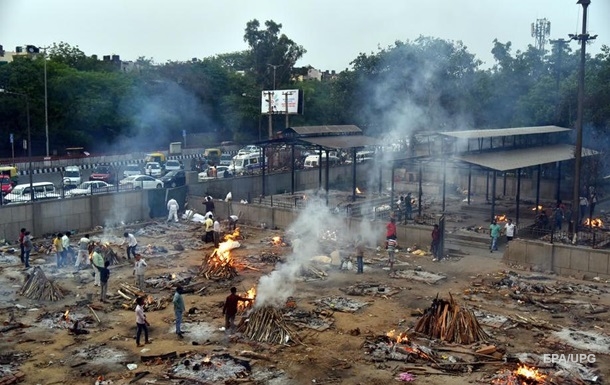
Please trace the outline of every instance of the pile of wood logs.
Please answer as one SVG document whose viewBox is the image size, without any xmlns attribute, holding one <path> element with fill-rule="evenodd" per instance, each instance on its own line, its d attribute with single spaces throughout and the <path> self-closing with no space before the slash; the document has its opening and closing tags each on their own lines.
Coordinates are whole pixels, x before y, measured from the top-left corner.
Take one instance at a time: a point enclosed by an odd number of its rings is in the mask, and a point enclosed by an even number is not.
<svg viewBox="0 0 610 385">
<path fill-rule="evenodd" d="M 268 306 L 259 308 L 253 309 L 245 322 L 242 320 L 238 327 L 238 331 L 242 332 L 245 336 L 254 341 L 273 344 L 286 344 L 290 342 L 299 342 L 298 336 L 287 324 L 281 311 L 273 307 Z"/>
<path fill-rule="evenodd" d="M 149 295 L 145 295 L 145 293 L 136 287 L 125 283 L 121 283 L 117 293 L 128 302 L 122 304 L 123 309 L 128 310 L 135 310 L 136 306 L 136 299 L 139 297 L 144 297 L 144 311 L 153 311 L 165 309 L 171 301 L 171 297 L 161 298 L 156 299 Z"/>
<path fill-rule="evenodd" d="M 462 344 L 471 344 L 478 341 L 486 341 L 489 337 L 482 328 L 472 311 L 462 307 L 456 303 L 450 293 L 450 299 L 447 301 L 436 297 L 429 308 L 425 310 L 424 314 L 417 323 L 414 330 L 419 333 L 444 341 Z"/>
<path fill-rule="evenodd" d="M 33 268 L 32 272 L 28 274 L 25 282 L 21 289 L 20 294 L 25 296 L 30 299 L 46 301 L 57 301 L 63 298 L 64 294 L 60 287 L 56 285 L 47 278 L 41 268 L 37 266 Z"/>
<path fill-rule="evenodd" d="M 206 278 L 212 280 L 230 280 L 238 275 L 237 271 L 234 265 L 234 260 L 231 256 L 225 257 L 217 256 L 217 250 L 215 250 L 206 258 L 205 258 L 200 268 L 200 274 Z"/>
<path fill-rule="evenodd" d="M 111 266 L 112 265 L 117 265 L 121 263 L 121 259 L 117 254 L 110 246 L 111 245 L 107 244 L 100 243 L 99 246 L 100 253 L 101 253 L 105 261 L 109 261 Z"/>
</svg>

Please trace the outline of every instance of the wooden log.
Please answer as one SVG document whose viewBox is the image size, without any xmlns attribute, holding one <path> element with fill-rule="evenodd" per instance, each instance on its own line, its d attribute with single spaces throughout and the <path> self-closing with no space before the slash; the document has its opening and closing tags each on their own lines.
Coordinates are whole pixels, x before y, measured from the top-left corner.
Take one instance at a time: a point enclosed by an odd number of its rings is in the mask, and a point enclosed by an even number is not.
<svg viewBox="0 0 610 385">
<path fill-rule="evenodd" d="M 166 353 L 157 355 L 141 356 L 141 362 L 146 362 L 153 361 L 159 359 L 163 360 L 170 359 L 174 359 L 178 357 L 178 356 L 177 352 L 173 351 L 175 352 Z"/>
</svg>

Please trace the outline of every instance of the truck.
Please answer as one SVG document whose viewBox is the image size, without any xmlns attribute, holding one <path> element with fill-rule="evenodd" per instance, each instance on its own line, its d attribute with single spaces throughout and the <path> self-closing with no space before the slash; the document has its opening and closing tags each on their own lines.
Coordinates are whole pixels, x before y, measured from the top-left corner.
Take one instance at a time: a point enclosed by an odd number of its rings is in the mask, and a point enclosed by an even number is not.
<svg viewBox="0 0 610 385">
<path fill-rule="evenodd" d="M 169 155 L 178 155 L 182 153 L 182 142 L 171 142 L 169 148 Z"/>
</svg>

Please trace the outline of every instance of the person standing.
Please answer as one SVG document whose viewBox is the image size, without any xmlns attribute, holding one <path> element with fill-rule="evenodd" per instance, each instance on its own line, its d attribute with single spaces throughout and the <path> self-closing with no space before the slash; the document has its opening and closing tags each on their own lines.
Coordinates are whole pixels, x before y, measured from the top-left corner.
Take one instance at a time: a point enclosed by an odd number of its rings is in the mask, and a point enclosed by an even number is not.
<svg viewBox="0 0 610 385">
<path fill-rule="evenodd" d="M 209 212 L 213 213 L 214 215 L 215 205 L 211 196 L 207 195 L 204 200 L 205 209 L 206 213 Z"/>
<path fill-rule="evenodd" d="M 135 257 L 134 269 L 132 275 L 135 275 L 136 279 L 135 285 L 141 290 L 144 290 L 145 284 L 145 275 L 147 264 L 140 254 L 136 254 Z"/>
<path fill-rule="evenodd" d="M 498 249 L 498 244 L 497 246 L 498 241 L 501 231 L 501 227 L 497 224 L 496 220 L 493 220 L 490 226 L 490 238 L 491 236 L 490 252 L 497 251 Z"/>
<path fill-rule="evenodd" d="M 70 243 L 70 239 L 71 233 L 72 232 L 68 231 L 61 237 L 63 252 L 62 256 L 63 262 L 63 264 L 66 265 L 68 264 L 68 256 L 71 248 Z"/>
<path fill-rule="evenodd" d="M 121 245 L 127 243 L 127 247 L 126 252 L 128 261 L 130 258 L 130 253 L 135 259 L 136 253 L 137 241 L 134 235 L 130 233 L 126 232 L 124 232 L 124 240 L 122 244 Z"/>
<path fill-rule="evenodd" d="M 511 241 L 512 241 L 515 235 L 516 226 L 512 221 L 512 219 L 508 219 L 507 223 L 505 224 L 504 231 L 506 236 L 507 242 L 507 243 Z"/>
<path fill-rule="evenodd" d="M 214 222 L 212 216 L 208 216 L 205 220 L 204 225 L 205 223 L 205 236 L 204 241 L 205 243 L 209 243 L 214 241 L 213 232 L 213 226 Z"/>
<path fill-rule="evenodd" d="M 89 234 L 85 234 L 79 241 L 79 245 L 78 254 L 75 262 L 75 266 L 78 270 L 82 264 L 87 265 L 89 262 L 89 246 L 91 242 L 89 238 Z"/>
<path fill-rule="evenodd" d="M 362 239 L 362 236 L 358 235 L 358 236 L 355 243 L 355 250 L 357 262 L 357 274 L 363 274 L 363 269 L 364 247 L 364 243 Z M 391 240 L 395 240 L 395 238 L 388 238 L 388 240 L 393 239 Z"/>
<path fill-rule="evenodd" d="M 92 254 L 92 261 L 94 276 L 94 286 L 101 286 L 101 280 L 100 273 L 98 269 L 104 267 L 105 263 L 104 258 L 100 252 L 100 251 L 99 247 L 95 247 L 95 248 Z"/>
<path fill-rule="evenodd" d="M 225 317 L 225 331 L 230 333 L 233 329 L 235 325 L 234 326 L 235 317 L 237 313 L 238 301 L 253 301 L 249 298 L 242 298 L 236 294 L 237 290 L 235 287 L 231 287 L 230 290 L 231 294 L 226 298 L 225 303 L 223 309 L 223 314 Z"/>
<path fill-rule="evenodd" d="M 33 248 L 32 236 L 31 235 L 29 231 L 26 231 L 24 235 L 24 264 L 26 269 L 31 267 L 30 266 L 29 262 L 30 256 L 30 254 Z"/>
<path fill-rule="evenodd" d="M 20 256 L 21 262 L 24 263 L 24 257 L 25 253 L 24 248 L 24 241 L 26 229 L 25 228 L 21 228 L 19 236 Z"/>
<path fill-rule="evenodd" d="M 64 263 L 63 256 L 64 255 L 63 251 L 62 238 L 63 234 L 60 233 L 59 232 L 53 240 L 53 246 L 55 250 L 56 254 L 57 262 L 57 268 L 61 268 Z"/>
<path fill-rule="evenodd" d="M 142 332 L 144 332 L 145 344 L 149 344 L 152 342 L 149 340 L 148 327 L 150 325 L 146 318 L 143 307 L 144 303 L 144 298 L 139 296 L 136 300 L 137 305 L 135 310 L 136 318 L 136 327 L 137 325 L 136 339 L 137 347 L 141 347 L 143 346 L 140 342 Z"/>
<path fill-rule="evenodd" d="M 185 311 L 185 306 L 184 301 L 182 296 L 183 292 L 182 286 L 178 285 L 175 292 L 173 299 L 174 312 L 176 320 L 176 333 L 179 338 L 183 338 L 183 333 L 181 329 L 182 319 L 183 314 Z"/>
<path fill-rule="evenodd" d="M 390 222 L 386 225 L 386 240 L 392 239 L 396 239 L 397 238 L 396 233 L 397 233 L 396 226 L 395 222 L 396 222 L 395 218 L 393 216 L 390 218 Z"/>
<path fill-rule="evenodd" d="M 177 201 L 176 200 L 172 198 L 167 203 L 167 208 L 169 213 L 168 215 L 167 222 L 170 222 L 172 219 L 176 222 L 178 222 L 178 217 L 177 213 L 179 209 L 179 205 Z"/>
<path fill-rule="evenodd" d="M 589 218 L 592 219 L 594 215 L 595 206 L 596 206 L 598 200 L 597 197 L 597 193 L 595 189 L 596 188 L 592 186 L 590 187 L 589 204 Z"/>
<path fill-rule="evenodd" d="M 103 267 L 100 267 L 96 266 L 94 267 L 98 270 L 98 274 L 100 278 L 101 288 L 100 301 L 103 302 L 107 302 L 106 298 L 110 271 L 109 272 L 110 261 L 105 261 Z"/>
<path fill-rule="evenodd" d="M 213 224 L 213 231 L 214 247 L 218 249 L 220 241 L 221 233 L 221 227 L 218 218 L 215 218 Z"/>
<path fill-rule="evenodd" d="M 580 216 L 578 219 L 580 224 L 586 218 L 587 212 L 587 208 L 589 204 L 589 202 L 587 196 L 583 195 L 584 196 L 580 196 L 579 201 Z"/>
<path fill-rule="evenodd" d="M 554 219 L 555 227 L 557 230 L 561 230 L 564 217 L 564 213 L 563 206 L 561 203 L 557 203 L 556 207 L 554 210 Z"/>
<path fill-rule="evenodd" d="M 433 261 L 439 261 L 442 259 L 439 252 L 440 242 L 440 230 L 438 224 L 435 224 L 432 231 L 431 236 L 431 251 L 433 255 Z"/>
<path fill-rule="evenodd" d="M 237 215 L 230 215 L 229 218 L 229 228 L 231 231 L 235 231 L 236 229 L 237 223 L 239 219 Z"/>
<path fill-rule="evenodd" d="M 386 241 L 386 248 L 388 252 L 388 254 L 390 270 L 393 271 L 393 266 L 395 262 L 395 253 L 397 245 L 397 241 L 393 239 L 390 239 Z"/>
<path fill-rule="evenodd" d="M 405 209 L 405 223 L 406 221 L 407 220 L 412 220 L 412 196 L 410 192 L 409 192 L 405 198 L 405 203 L 404 201 Z"/>
</svg>

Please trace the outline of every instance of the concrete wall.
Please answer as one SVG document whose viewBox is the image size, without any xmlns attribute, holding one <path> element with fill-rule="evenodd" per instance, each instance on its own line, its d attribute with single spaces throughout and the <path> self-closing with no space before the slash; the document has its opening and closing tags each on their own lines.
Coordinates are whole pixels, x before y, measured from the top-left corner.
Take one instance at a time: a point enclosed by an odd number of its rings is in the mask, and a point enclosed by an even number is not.
<svg viewBox="0 0 610 385">
<path fill-rule="evenodd" d="M 36 202 L 32 204 L 9 205 L 0 208 L 0 236 L 12 242 L 17 238 L 20 228 L 26 228 L 36 236 L 60 231 L 87 230 L 99 225 L 104 226 L 121 222 L 132 222 L 139 221 L 149 218 L 149 211 L 147 195 L 147 191 L 141 190 L 108 194 Z"/>
<path fill-rule="evenodd" d="M 533 240 L 515 239 L 508 245 L 504 254 L 503 259 L 506 263 L 513 263 L 530 267 L 535 267 L 547 271 L 552 271 L 563 276 L 574 276 L 578 278 L 586 278 L 599 277 L 603 279 L 610 279 L 610 251 L 606 250 L 599 250 L 590 248 L 573 246 L 564 244 L 552 244 Z"/>
</svg>

